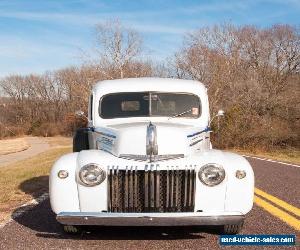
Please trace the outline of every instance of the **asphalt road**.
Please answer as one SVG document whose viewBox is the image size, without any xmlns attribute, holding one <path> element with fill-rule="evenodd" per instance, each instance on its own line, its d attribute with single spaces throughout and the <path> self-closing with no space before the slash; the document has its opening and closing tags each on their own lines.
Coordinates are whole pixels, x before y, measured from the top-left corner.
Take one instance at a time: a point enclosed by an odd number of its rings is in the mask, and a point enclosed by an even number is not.
<svg viewBox="0 0 300 250">
<path fill-rule="evenodd" d="M 219 237 L 217 233 L 214 229 L 205 227 L 199 228 L 104 228 L 93 228 L 92 232 L 87 232 L 73 237 L 62 232 L 60 225 L 55 221 L 54 214 L 50 211 L 49 200 L 45 200 L 0 229 L 0 249 L 149 249 L 153 250 L 158 249 L 219 249 L 218 239 Z M 296 234 L 299 244 L 300 234 L 296 228 L 300 218 L 296 207 L 300 207 L 300 168 L 291 166 L 254 159 L 249 159 L 255 173 L 257 192 L 264 191 L 257 196 L 266 202 L 260 202 L 257 200 L 252 211 L 248 214 L 242 234 Z M 275 247 L 260 247 L 256 246 L 251 249 L 271 249 Z M 222 247 L 228 249 L 245 249 L 248 247 Z M 295 246 L 293 247 L 286 247 L 286 249 L 300 249 Z M 266 192 L 269 196 L 264 196 Z"/>
</svg>

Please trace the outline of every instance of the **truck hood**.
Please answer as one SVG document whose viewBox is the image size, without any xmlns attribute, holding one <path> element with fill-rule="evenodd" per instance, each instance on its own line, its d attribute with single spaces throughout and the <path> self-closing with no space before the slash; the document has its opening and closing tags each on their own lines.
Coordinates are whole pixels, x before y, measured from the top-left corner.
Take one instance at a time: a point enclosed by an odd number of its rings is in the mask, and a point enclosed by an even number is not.
<svg viewBox="0 0 300 250">
<path fill-rule="evenodd" d="M 99 127 L 95 129 L 97 135 L 96 142 L 96 148 L 107 151 L 116 156 L 121 157 L 125 155 L 133 155 L 146 156 L 146 145 L 147 127 L 150 122 L 138 122 L 136 123 L 128 123 L 109 125 L 105 127 Z M 156 137 L 158 148 L 158 155 L 186 155 L 190 153 L 191 147 L 191 141 L 193 140 L 203 132 L 206 132 L 204 128 L 198 128 L 194 126 L 168 122 L 158 122 L 152 124 L 156 126 Z"/>
</svg>

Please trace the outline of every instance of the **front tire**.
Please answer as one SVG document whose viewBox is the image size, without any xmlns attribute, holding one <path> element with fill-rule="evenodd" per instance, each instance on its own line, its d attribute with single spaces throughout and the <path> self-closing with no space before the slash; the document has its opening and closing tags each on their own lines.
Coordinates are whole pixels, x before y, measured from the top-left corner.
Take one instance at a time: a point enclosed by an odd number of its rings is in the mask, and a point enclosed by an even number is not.
<svg viewBox="0 0 300 250">
<path fill-rule="evenodd" d="M 224 225 L 221 231 L 223 233 L 221 234 L 232 235 L 238 234 L 241 231 L 243 227 L 243 223 L 238 223 L 240 224 L 232 224 Z"/>
<path fill-rule="evenodd" d="M 61 225 L 63 226 L 63 230 L 65 233 L 72 234 L 77 234 L 81 233 L 82 230 L 81 229 L 79 226 L 67 225 Z"/>
</svg>

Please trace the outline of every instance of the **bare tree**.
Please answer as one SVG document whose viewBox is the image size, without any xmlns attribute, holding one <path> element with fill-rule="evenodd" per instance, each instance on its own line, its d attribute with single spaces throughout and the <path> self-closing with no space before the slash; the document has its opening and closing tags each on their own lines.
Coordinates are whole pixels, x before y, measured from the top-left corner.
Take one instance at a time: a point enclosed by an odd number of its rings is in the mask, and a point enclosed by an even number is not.
<svg viewBox="0 0 300 250">
<path fill-rule="evenodd" d="M 175 71 L 178 77 L 195 79 L 204 82 L 208 89 L 213 111 L 221 107 L 226 108 L 228 115 L 223 132 L 227 138 L 225 146 L 236 145 L 269 146 L 289 144 L 297 144 L 299 135 L 294 133 L 295 129 L 299 131 L 299 115 L 290 116 L 297 113 L 295 106 L 299 107 L 299 89 L 300 85 L 299 66 L 300 61 L 299 34 L 299 28 L 283 25 L 275 25 L 270 28 L 260 29 L 254 26 L 235 27 L 229 24 L 203 28 L 186 36 L 183 48 L 177 52 L 174 59 L 176 67 Z"/>
<path fill-rule="evenodd" d="M 129 64 L 135 62 L 140 54 L 142 50 L 142 45 L 143 43 L 141 35 L 134 30 L 129 28 L 124 27 L 119 20 L 113 20 L 107 22 L 103 24 L 98 24 L 96 27 L 96 38 L 97 46 L 96 50 L 98 54 L 99 65 L 103 66 L 107 69 L 111 69 L 111 71 L 117 71 L 117 77 L 122 78 L 124 77 Z"/>
</svg>

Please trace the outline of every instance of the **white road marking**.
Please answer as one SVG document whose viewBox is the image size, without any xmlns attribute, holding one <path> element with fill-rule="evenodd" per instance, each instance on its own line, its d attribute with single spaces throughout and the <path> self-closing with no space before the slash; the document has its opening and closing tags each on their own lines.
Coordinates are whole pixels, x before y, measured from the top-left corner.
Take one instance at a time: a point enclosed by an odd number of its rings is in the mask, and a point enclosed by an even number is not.
<svg viewBox="0 0 300 250">
<path fill-rule="evenodd" d="M 300 165 L 292 164 L 284 162 L 277 161 L 270 159 L 266 158 L 254 157 L 256 156 L 241 155 L 248 158 L 252 158 L 264 161 L 272 162 L 281 164 L 291 166 L 300 168 Z"/>
<path fill-rule="evenodd" d="M 34 207 L 35 206 L 44 201 L 49 197 L 49 193 L 45 193 L 35 199 L 33 199 L 30 201 L 24 204 L 17 208 L 18 210 L 18 211 L 11 214 L 11 218 L 7 221 L 1 224 L 0 225 L 0 229 L 4 227 L 15 219 Z"/>
</svg>

